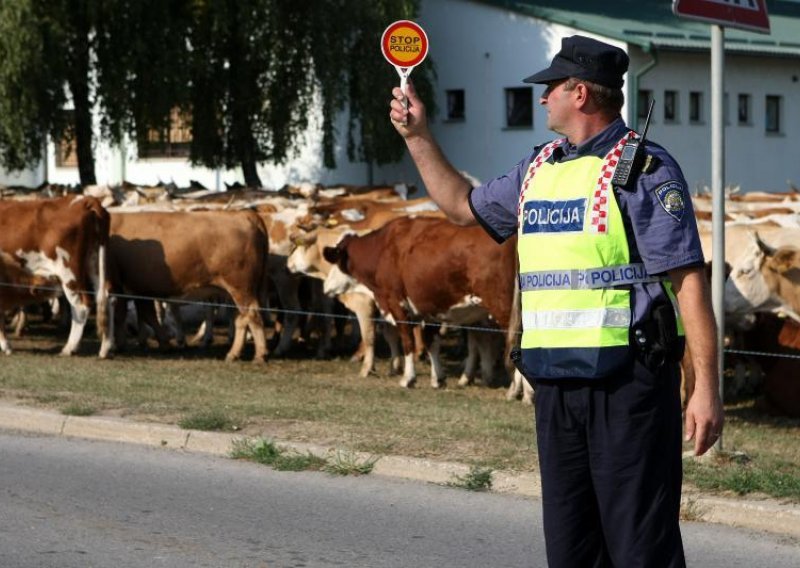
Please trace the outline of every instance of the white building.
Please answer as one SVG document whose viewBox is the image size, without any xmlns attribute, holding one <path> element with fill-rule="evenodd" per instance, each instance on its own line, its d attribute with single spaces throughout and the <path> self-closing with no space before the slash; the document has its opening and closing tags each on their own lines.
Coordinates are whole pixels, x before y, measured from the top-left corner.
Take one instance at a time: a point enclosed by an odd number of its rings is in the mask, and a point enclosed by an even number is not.
<svg viewBox="0 0 800 568">
<path fill-rule="evenodd" d="M 654 97 L 656 104 L 648 137 L 666 147 L 679 160 L 691 189 L 710 184 L 710 26 L 673 16 L 669 0 L 562 1 L 552 0 L 423 0 L 419 21 L 427 33 L 438 76 L 436 91 L 440 110 L 431 126 L 445 153 L 458 168 L 484 180 L 507 171 L 536 145 L 555 137 L 546 127 L 545 110 L 537 103 L 543 87 L 523 84 L 521 79 L 548 65 L 564 36 L 580 33 L 617 45 L 629 53 L 632 62 L 626 78 L 626 106 L 623 112 L 629 124 L 642 126 L 637 118 Z M 726 184 L 741 185 L 743 190 L 785 191 L 789 183 L 800 187 L 800 59 L 800 1 L 776 0 L 768 2 L 771 26 L 770 36 L 726 28 Z M 184 158 L 137 158 L 135 148 L 111 148 L 99 145 L 96 157 L 98 183 L 119 183 L 122 179 L 141 184 L 173 181 L 182 186 L 195 179 L 211 189 L 242 180 L 239 171 L 214 171 L 191 167 Z M 348 161 L 341 141 L 335 171 L 321 168 L 319 133 L 311 129 L 299 158 L 282 167 L 263 166 L 259 172 L 267 188 L 301 181 L 366 184 L 367 165 Z M 51 146 L 46 166 L 0 179 L 0 183 L 36 185 L 46 179 L 59 183 L 78 183 L 77 168 L 57 162 L 55 148 Z M 375 169 L 374 182 L 420 181 L 407 158 L 396 165 Z M 363 56 L 382 57 L 377 44 L 374 53 Z M 374 93 L 388 102 L 389 93 Z"/>
</svg>

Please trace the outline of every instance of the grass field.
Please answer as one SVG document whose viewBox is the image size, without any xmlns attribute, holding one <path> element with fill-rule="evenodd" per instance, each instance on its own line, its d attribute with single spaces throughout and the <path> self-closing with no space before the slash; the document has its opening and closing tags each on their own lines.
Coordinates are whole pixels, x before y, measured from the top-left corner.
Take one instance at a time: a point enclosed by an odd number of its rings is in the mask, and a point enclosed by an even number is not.
<svg viewBox="0 0 800 568">
<path fill-rule="evenodd" d="M 299 357 L 301 349 L 289 359 L 272 359 L 264 366 L 247 362 L 223 363 L 226 350 L 221 337 L 212 349 L 189 348 L 162 353 L 131 348 L 110 361 L 96 358 L 97 342 L 89 333 L 79 356 L 64 358 L 57 356 L 65 336 L 42 323 L 32 328 L 29 336 L 11 341 L 16 353 L 0 360 L 0 396 L 26 405 L 55 409 L 67 414 L 115 415 L 137 420 L 240 432 L 244 435 L 309 442 L 378 455 L 391 454 L 464 462 L 477 467 L 499 470 L 532 471 L 537 467 L 532 408 L 504 399 L 504 389 L 490 389 L 479 386 L 460 388 L 455 385 L 461 369 L 453 341 L 445 349 L 448 388 L 436 391 L 429 387 L 427 363 L 418 365 L 418 387 L 409 391 L 398 387 L 398 377 L 388 376 L 388 359 L 378 359 L 378 376 L 362 379 L 357 376 L 358 364 L 343 358 L 323 362 Z M 712 460 L 685 460 L 686 480 L 708 491 L 744 494 L 761 493 L 800 502 L 800 420 L 774 418 L 756 412 L 752 399 L 726 405 L 725 453 Z"/>
</svg>

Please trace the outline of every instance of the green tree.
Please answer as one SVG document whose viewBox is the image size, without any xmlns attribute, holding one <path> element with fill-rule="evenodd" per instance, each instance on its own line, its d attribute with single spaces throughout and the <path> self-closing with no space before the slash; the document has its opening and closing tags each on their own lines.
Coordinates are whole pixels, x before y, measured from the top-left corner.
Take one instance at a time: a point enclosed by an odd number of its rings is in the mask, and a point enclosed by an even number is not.
<svg viewBox="0 0 800 568">
<path fill-rule="evenodd" d="M 191 0 L 98 0 L 93 49 L 96 54 L 97 98 L 102 137 L 119 145 L 127 135 L 138 141 L 145 140 L 151 128 L 163 131 L 169 128 L 172 110 L 188 106 L 188 86 L 191 78 L 188 63 L 191 51 L 187 38 L 193 25 Z"/>
<path fill-rule="evenodd" d="M 303 45 L 303 38 L 292 36 L 303 25 L 299 16 L 305 4 L 280 0 L 197 0 L 195 4 L 195 18 L 191 39 L 192 53 L 190 110 L 192 117 L 192 133 L 191 158 L 194 163 L 212 167 L 232 167 L 241 165 L 246 185 L 261 186 L 256 166 L 263 161 L 283 162 L 292 142 L 307 126 L 307 113 L 313 87 L 307 78 L 308 54 Z"/>
<path fill-rule="evenodd" d="M 66 135 L 75 141 L 81 184 L 95 184 L 93 124 L 96 112 L 102 139 L 118 144 L 129 136 L 143 141 L 150 129 L 167 129 L 173 109 L 180 108 L 192 126 L 191 161 L 212 168 L 241 166 L 247 186 L 261 186 L 257 170 L 259 162 L 283 163 L 295 155 L 316 112 L 321 117 L 323 164 L 335 167 L 336 118 L 350 103 L 347 142 L 349 158 L 379 165 L 401 158 L 404 146 L 387 119 L 387 93 L 398 80 L 395 72 L 379 53 L 379 38 L 387 25 L 397 19 L 415 17 L 418 0 L 105 0 L 1 0 L 0 5 L 0 160 L 7 169 L 22 169 L 38 163 L 48 136 L 57 141 Z M 414 72 L 414 82 L 431 109 L 431 67 L 429 60 Z M 72 112 L 63 111 L 71 102 Z"/>
<path fill-rule="evenodd" d="M 0 159 L 7 169 L 16 170 L 35 165 L 43 156 L 42 151 L 48 136 L 57 141 L 63 137 L 74 140 L 81 184 L 95 184 L 94 143 L 94 113 L 99 112 L 102 137 L 118 144 L 126 134 L 140 134 L 150 127 L 166 124 L 171 110 L 179 101 L 188 80 L 184 62 L 187 49 L 185 38 L 190 21 L 188 0 L 3 0 L 0 4 Z M 70 100 L 73 111 L 63 111 Z"/>
<path fill-rule="evenodd" d="M 335 168 L 336 118 L 349 102 L 348 152 L 351 159 L 380 164 L 398 160 L 403 154 L 404 146 L 388 121 L 387 95 L 398 76 L 380 54 L 379 40 L 385 27 L 396 19 L 415 17 L 418 0 L 308 0 L 300 3 L 293 0 L 197 0 L 192 38 L 193 55 L 190 109 L 193 117 L 192 162 L 209 167 L 242 167 L 246 186 L 261 186 L 256 166 L 261 162 L 283 163 L 295 155 L 309 126 L 309 117 L 316 111 L 321 117 L 323 164 Z M 430 63 L 415 71 L 415 83 L 432 108 Z"/>
<path fill-rule="evenodd" d="M 68 76 L 68 44 L 65 23 L 60 21 L 56 4 L 51 12 L 44 10 L 43 3 L 30 0 L 6 0 L 0 3 L 0 159 L 7 170 L 19 170 L 36 164 L 42 156 L 42 152 L 48 133 L 58 138 L 63 134 L 68 122 L 63 110 L 67 97 L 64 87 Z"/>
</svg>

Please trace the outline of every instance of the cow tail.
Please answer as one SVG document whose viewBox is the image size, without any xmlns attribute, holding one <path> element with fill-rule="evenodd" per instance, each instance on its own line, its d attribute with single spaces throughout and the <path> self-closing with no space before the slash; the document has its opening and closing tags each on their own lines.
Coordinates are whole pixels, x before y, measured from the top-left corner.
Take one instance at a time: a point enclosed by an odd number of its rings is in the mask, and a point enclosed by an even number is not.
<svg viewBox="0 0 800 568">
<path fill-rule="evenodd" d="M 99 201 L 95 200 L 92 209 L 95 214 L 98 239 L 98 272 L 96 296 L 97 313 L 96 317 L 97 331 L 98 336 L 102 338 L 105 333 L 109 332 L 109 291 L 108 276 L 107 253 L 110 230 L 110 214 L 102 206 Z"/>
<path fill-rule="evenodd" d="M 102 338 L 104 331 L 108 329 L 108 302 L 106 248 L 105 244 L 98 245 L 98 288 L 96 296 L 97 313 L 96 318 L 97 330 L 98 336 Z"/>
<path fill-rule="evenodd" d="M 258 233 L 263 236 L 262 245 L 258 252 L 262 257 L 262 270 L 258 284 L 258 290 L 257 299 L 261 310 L 260 314 L 263 322 L 266 324 L 268 317 L 267 309 L 269 305 L 269 287 L 270 283 L 269 262 L 269 233 L 263 219 L 259 216 L 254 214 L 255 221 L 259 230 Z"/>
</svg>

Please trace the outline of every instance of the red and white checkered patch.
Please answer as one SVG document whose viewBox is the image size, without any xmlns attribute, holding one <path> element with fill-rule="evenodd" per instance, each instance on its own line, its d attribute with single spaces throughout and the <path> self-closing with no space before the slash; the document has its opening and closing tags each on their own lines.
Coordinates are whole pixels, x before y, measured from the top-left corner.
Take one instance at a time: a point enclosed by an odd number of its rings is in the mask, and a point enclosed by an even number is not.
<svg viewBox="0 0 800 568">
<path fill-rule="evenodd" d="M 601 171 L 593 197 L 593 202 L 590 217 L 589 231 L 596 233 L 607 234 L 608 230 L 608 204 L 609 198 L 613 198 L 609 194 L 610 183 L 621 155 L 623 147 L 629 139 L 638 136 L 635 132 L 629 131 L 608 153 L 605 157 L 602 164 Z"/>
<path fill-rule="evenodd" d="M 517 212 L 518 228 L 519 230 L 521 216 L 522 206 L 524 202 L 525 194 L 536 172 L 543 162 L 549 159 L 555 149 L 567 140 L 563 138 L 554 140 L 546 145 L 537 155 L 531 163 L 522 185 L 520 193 Z"/>
<path fill-rule="evenodd" d="M 608 207 L 610 182 L 613 176 L 625 143 L 630 139 L 638 136 L 634 131 L 628 131 L 607 154 L 604 158 L 597 184 L 593 197 L 589 228 L 589 232 L 608 234 Z M 518 224 L 519 229 L 521 211 L 525 198 L 525 194 L 537 170 L 552 154 L 554 150 L 567 140 L 563 138 L 554 140 L 545 146 L 531 163 L 521 188 L 517 212 Z"/>
</svg>

